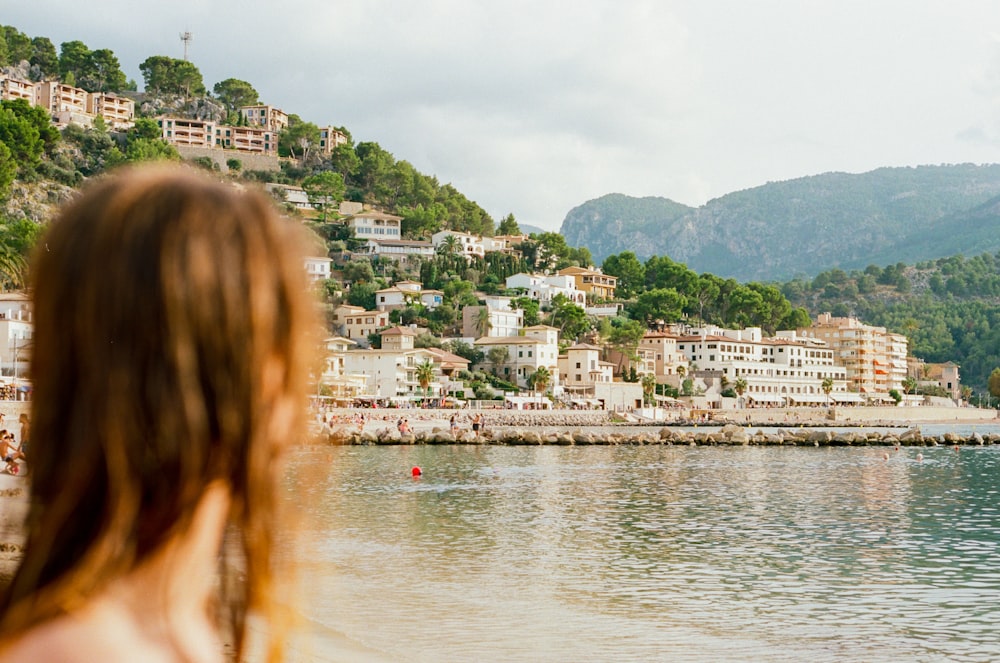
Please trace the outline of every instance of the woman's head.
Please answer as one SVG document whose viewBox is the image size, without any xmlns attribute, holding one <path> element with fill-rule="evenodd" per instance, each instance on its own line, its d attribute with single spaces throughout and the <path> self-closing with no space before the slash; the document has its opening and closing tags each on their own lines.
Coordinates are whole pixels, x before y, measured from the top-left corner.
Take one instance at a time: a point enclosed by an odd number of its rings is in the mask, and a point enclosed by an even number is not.
<svg viewBox="0 0 1000 663">
<path fill-rule="evenodd" d="M 3 604 L 5 626 L 26 626 L 65 612 L 162 548 L 189 525 L 195 507 L 208 485 L 222 481 L 232 493 L 234 531 L 243 535 L 248 577 L 246 602 L 251 608 L 266 595 L 271 577 L 271 533 L 276 453 L 298 435 L 299 409 L 303 403 L 314 305 L 306 286 L 298 228 L 279 218 L 266 199 L 179 169 L 130 170 L 95 184 L 64 210 L 38 244 L 33 265 L 35 333 L 32 357 L 32 500 L 25 557 Z"/>
</svg>

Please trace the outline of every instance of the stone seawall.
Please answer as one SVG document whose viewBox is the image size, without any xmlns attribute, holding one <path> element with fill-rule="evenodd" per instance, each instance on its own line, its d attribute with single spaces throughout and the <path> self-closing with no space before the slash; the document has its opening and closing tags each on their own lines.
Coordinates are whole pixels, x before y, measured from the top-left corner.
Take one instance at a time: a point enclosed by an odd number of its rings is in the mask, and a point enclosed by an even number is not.
<svg viewBox="0 0 1000 663">
<path fill-rule="evenodd" d="M 858 429 L 839 431 L 804 428 L 769 431 L 727 424 L 721 428 L 698 430 L 682 430 L 674 427 L 652 428 L 643 432 L 617 431 L 613 426 L 597 432 L 582 429 L 554 431 L 535 430 L 516 428 L 488 429 L 479 436 L 468 430 L 452 435 L 448 429 L 440 427 L 403 435 L 388 427 L 379 430 L 359 432 L 348 427 L 337 428 L 331 433 L 317 436 L 316 442 L 337 445 L 431 445 L 454 444 L 491 445 L 562 445 L 566 446 L 625 445 L 740 446 L 966 446 L 1000 445 L 1000 433 L 984 435 L 977 433 L 966 436 L 950 433 L 935 436 L 923 434 L 916 428 L 898 432 L 886 432 Z"/>
</svg>

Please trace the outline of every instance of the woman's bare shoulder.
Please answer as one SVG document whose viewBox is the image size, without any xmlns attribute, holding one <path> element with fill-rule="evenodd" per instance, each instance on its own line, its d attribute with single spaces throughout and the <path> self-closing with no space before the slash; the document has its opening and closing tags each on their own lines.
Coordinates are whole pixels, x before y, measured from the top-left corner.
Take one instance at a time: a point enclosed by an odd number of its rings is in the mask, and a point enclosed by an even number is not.
<svg viewBox="0 0 1000 663">
<path fill-rule="evenodd" d="M 154 634 L 144 632 L 130 615 L 113 605 L 103 604 L 89 608 L 82 614 L 59 617 L 27 631 L 21 636 L 5 640 L 0 647 L 0 663 L 31 661 L 44 661 L 52 663 L 70 663 L 98 661 L 116 662 L 139 661 L 154 663 L 173 663 L 182 659 L 177 649 Z M 213 652 L 202 652 L 204 661 L 221 661 L 221 651 Z"/>
</svg>

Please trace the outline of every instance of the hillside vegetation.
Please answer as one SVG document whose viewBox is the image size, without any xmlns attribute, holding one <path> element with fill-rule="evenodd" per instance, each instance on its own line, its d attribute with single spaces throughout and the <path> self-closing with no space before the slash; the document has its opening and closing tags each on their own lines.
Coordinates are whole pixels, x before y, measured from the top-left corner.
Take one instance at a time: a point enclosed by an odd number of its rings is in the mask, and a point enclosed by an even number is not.
<svg viewBox="0 0 1000 663">
<path fill-rule="evenodd" d="M 910 353 L 929 362 L 953 361 L 961 366 L 962 383 L 984 390 L 991 371 L 1000 365 L 1000 253 L 984 253 L 971 258 L 955 256 L 908 265 L 899 263 L 882 268 L 874 265 L 849 272 L 837 269 L 822 272 L 812 279 L 796 279 L 782 284 L 781 291 L 794 305 L 804 307 L 813 315 L 826 311 L 839 315 L 852 315 L 867 322 L 908 336 Z"/>
<path fill-rule="evenodd" d="M 1000 165 L 960 165 L 883 168 L 863 174 L 830 173 L 769 184 L 719 197 L 695 209 L 664 198 L 634 198 L 615 193 L 580 205 L 568 213 L 560 230 L 569 244 L 587 247 L 596 260 L 624 250 L 633 250 L 641 260 L 653 255 L 667 256 L 696 270 L 744 280 L 775 280 L 814 275 L 823 268 L 862 269 L 871 264 L 886 265 L 901 261 L 910 263 L 962 253 L 969 255 L 1000 250 Z"/>
</svg>

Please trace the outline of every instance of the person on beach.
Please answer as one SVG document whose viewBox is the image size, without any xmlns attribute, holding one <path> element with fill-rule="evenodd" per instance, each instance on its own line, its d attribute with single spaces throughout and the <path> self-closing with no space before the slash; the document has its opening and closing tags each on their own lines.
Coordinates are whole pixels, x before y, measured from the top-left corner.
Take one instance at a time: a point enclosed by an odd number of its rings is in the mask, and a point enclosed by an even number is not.
<svg viewBox="0 0 1000 663">
<path fill-rule="evenodd" d="M 483 420 L 482 414 L 477 412 L 473 417 L 472 426 L 473 431 L 477 440 L 480 436 L 480 432 L 482 428 L 482 424 Z"/>
<path fill-rule="evenodd" d="M 450 431 L 453 436 L 457 436 L 460 429 L 458 421 L 458 414 L 452 414 L 450 421 Z"/>
<path fill-rule="evenodd" d="M 19 450 L 22 458 L 27 459 L 27 452 L 30 429 L 29 416 L 25 413 L 21 413 L 19 416 L 20 430 L 20 439 Z"/>
<path fill-rule="evenodd" d="M 24 455 L 15 443 L 13 434 L 3 428 L 0 432 L 0 456 L 5 465 L 4 470 L 9 474 L 15 475 L 19 473 L 19 467 L 16 462 L 19 459 L 23 459 Z"/>
<path fill-rule="evenodd" d="M 260 661 L 282 661 L 289 609 L 283 595 L 290 583 L 276 550 L 282 451 L 305 434 L 308 376 L 315 331 L 315 304 L 305 279 L 301 228 L 279 217 L 263 194 L 240 191 L 189 170 L 161 167 L 124 170 L 96 182 L 64 209 L 37 244 L 32 271 L 35 327 L 31 367 L 34 391 L 31 407 L 32 471 L 23 558 L 9 585 L 0 590 L 0 661 L 149 661 L 222 662 L 225 639 L 237 661 L 247 655 L 248 619 L 259 625 L 253 637 Z"/>
</svg>

